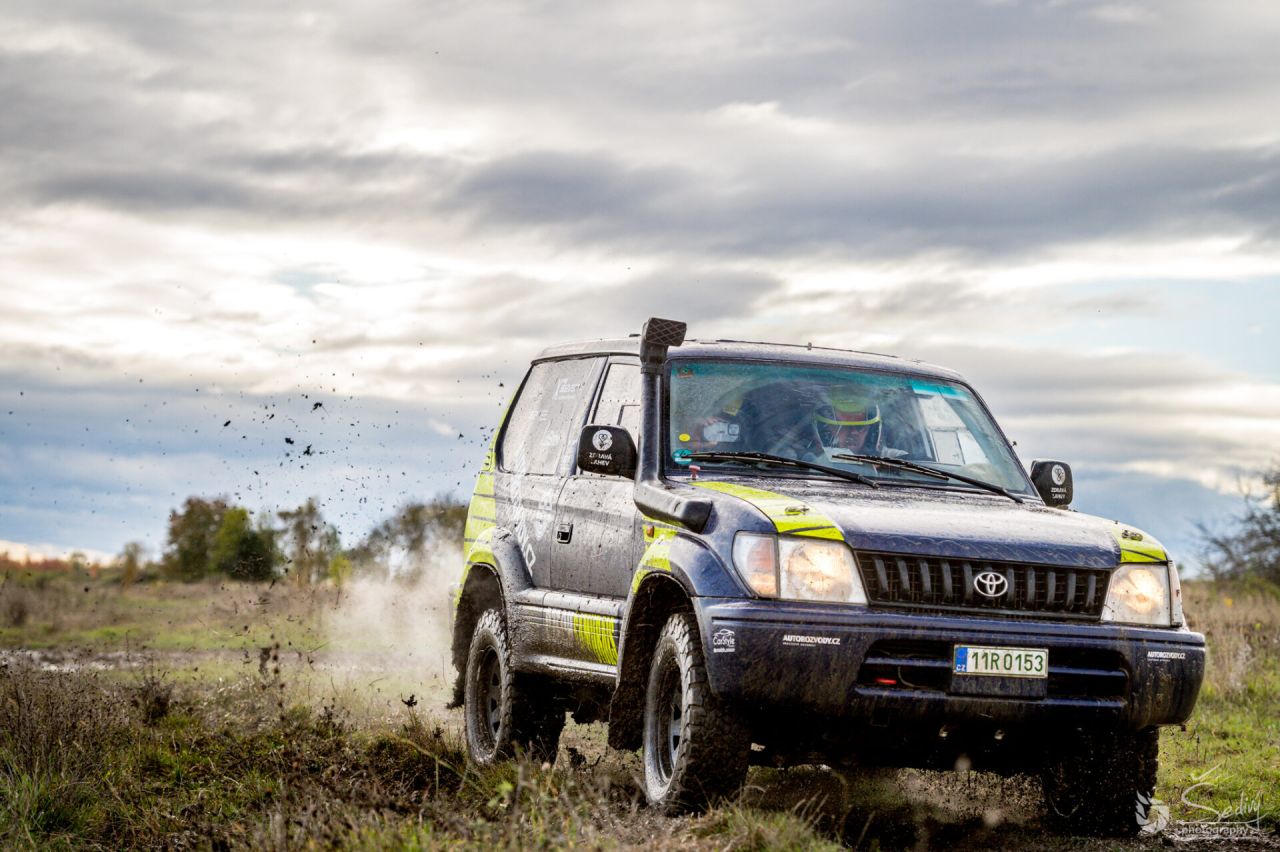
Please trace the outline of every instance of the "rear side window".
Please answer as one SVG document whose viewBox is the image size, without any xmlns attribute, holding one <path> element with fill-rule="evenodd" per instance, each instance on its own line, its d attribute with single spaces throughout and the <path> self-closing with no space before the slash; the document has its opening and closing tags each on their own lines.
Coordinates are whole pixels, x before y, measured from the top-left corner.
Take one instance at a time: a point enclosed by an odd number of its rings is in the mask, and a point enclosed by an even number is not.
<svg viewBox="0 0 1280 852">
<path fill-rule="evenodd" d="M 632 439 L 638 443 L 638 434 L 640 419 L 640 373 L 638 364 L 614 363 L 609 366 L 592 422 L 603 425 L 614 425 L 624 427 L 631 435 Z"/>
<path fill-rule="evenodd" d="M 553 474 L 558 472 L 570 443 L 575 443 L 578 431 L 584 419 L 586 405 L 591 391 L 590 383 L 596 362 L 590 358 L 569 361 L 543 362 L 532 367 L 509 418 L 500 449 L 500 465 L 503 470 L 518 473 Z"/>
</svg>

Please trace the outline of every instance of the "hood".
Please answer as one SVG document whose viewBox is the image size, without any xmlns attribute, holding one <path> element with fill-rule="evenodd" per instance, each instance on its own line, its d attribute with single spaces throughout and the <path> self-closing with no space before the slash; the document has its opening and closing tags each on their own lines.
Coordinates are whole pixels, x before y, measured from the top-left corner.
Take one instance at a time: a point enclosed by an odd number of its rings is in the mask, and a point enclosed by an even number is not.
<svg viewBox="0 0 1280 852">
<path fill-rule="evenodd" d="M 1097 517 L 1029 502 L 1022 504 L 994 495 L 921 488 L 883 487 L 873 490 L 856 485 L 775 478 L 752 479 L 749 487 L 741 480 L 702 481 L 691 483 L 753 505 L 773 521 L 778 532 L 834 538 L 836 530 L 853 549 L 949 558 L 1020 562 L 1079 567 L 1111 568 L 1123 561 L 1164 561 L 1165 555 L 1158 542 L 1131 527 Z"/>
</svg>

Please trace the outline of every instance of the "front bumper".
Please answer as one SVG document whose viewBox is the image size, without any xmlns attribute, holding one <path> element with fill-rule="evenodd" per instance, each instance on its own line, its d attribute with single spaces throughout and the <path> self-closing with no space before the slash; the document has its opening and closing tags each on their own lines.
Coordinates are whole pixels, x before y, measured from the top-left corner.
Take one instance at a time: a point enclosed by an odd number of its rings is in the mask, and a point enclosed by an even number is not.
<svg viewBox="0 0 1280 852">
<path fill-rule="evenodd" d="M 1203 678 L 1205 653 L 1203 635 L 1186 630 L 1139 628 L 1089 622 L 1059 622 L 897 612 L 872 608 L 743 599 L 701 598 L 695 600 L 712 691 L 748 712 L 763 715 L 782 709 L 819 717 L 865 719 L 878 723 L 987 722 L 1000 725 L 1032 726 L 1043 723 L 1140 728 L 1184 722 L 1191 713 Z M 1049 649 L 1049 679 L 1038 684 L 1016 679 L 952 675 L 950 659 L 953 644 Z"/>
</svg>

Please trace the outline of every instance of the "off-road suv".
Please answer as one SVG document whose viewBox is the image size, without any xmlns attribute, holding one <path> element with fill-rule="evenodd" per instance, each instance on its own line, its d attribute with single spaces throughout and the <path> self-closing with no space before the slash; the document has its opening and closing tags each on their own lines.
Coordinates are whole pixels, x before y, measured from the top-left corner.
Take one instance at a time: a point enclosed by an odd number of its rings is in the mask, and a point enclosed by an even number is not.
<svg viewBox="0 0 1280 852">
<path fill-rule="evenodd" d="M 1158 726 L 1183 722 L 1193 709 L 1204 671 L 1204 638 L 1184 627 L 1177 570 L 1160 544 L 1134 527 L 1073 512 L 1071 470 L 1061 461 L 1036 461 L 1027 474 L 979 396 L 955 372 L 897 358 L 806 346 L 686 340 L 684 323 L 651 318 L 639 337 L 553 347 L 535 359 L 500 426 L 477 480 L 465 530 L 465 572 L 454 593 L 453 659 L 471 759 L 484 765 L 520 753 L 553 761 L 567 712 L 577 721 L 607 720 L 611 747 L 642 750 L 649 801 L 666 812 L 695 808 L 740 786 L 751 763 L 971 767 L 1041 774 L 1049 819 L 1069 830 L 1128 834 L 1142 823 L 1155 784 Z"/>
</svg>

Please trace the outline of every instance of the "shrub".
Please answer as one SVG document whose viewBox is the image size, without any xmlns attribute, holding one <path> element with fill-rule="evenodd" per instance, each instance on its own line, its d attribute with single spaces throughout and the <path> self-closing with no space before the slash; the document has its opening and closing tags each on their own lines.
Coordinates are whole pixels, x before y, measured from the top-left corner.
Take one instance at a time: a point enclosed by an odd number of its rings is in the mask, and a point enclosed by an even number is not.
<svg viewBox="0 0 1280 852">
<path fill-rule="evenodd" d="M 32 613 L 32 607 L 31 593 L 25 589 L 17 586 L 3 591 L 3 615 L 5 625 L 9 627 L 20 628 L 26 625 Z"/>
</svg>

